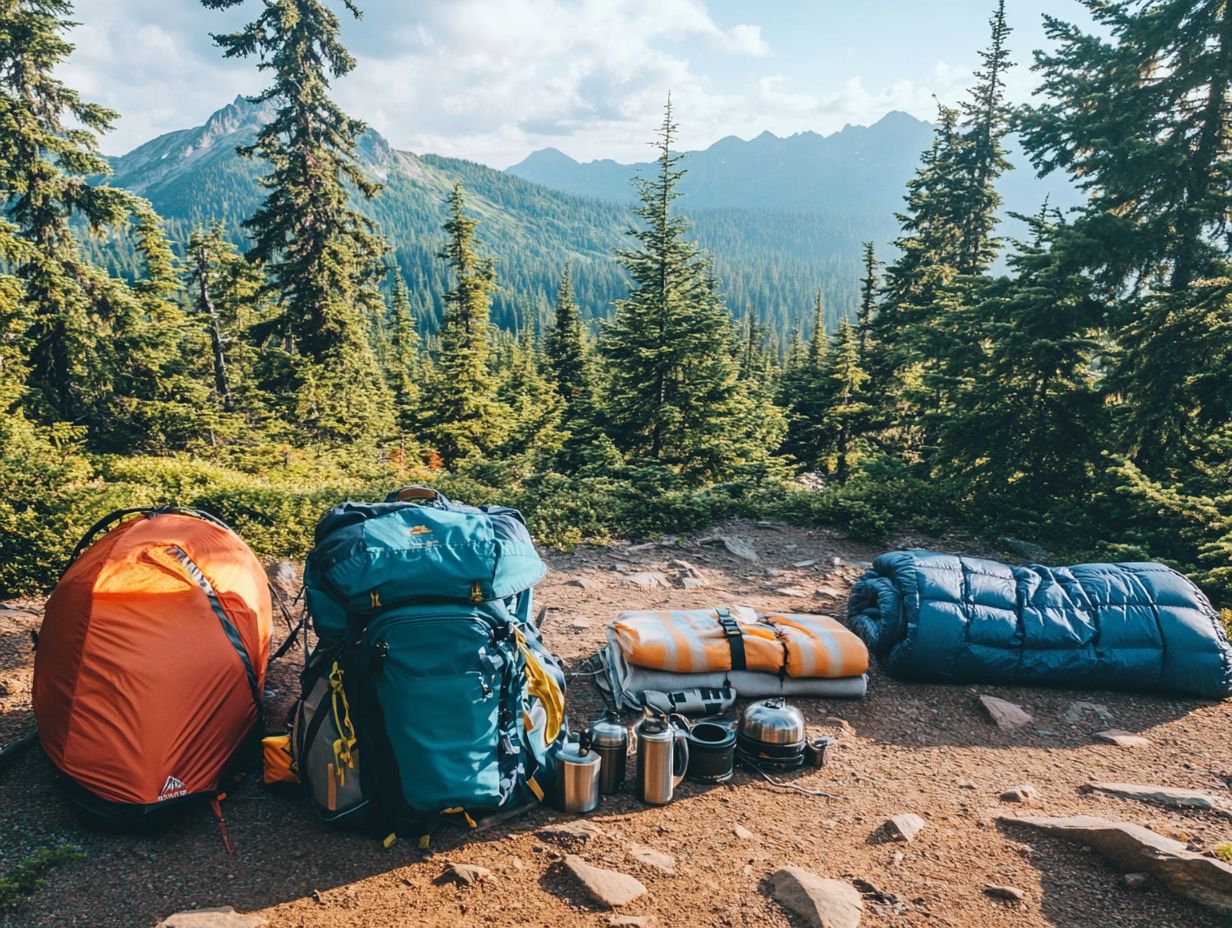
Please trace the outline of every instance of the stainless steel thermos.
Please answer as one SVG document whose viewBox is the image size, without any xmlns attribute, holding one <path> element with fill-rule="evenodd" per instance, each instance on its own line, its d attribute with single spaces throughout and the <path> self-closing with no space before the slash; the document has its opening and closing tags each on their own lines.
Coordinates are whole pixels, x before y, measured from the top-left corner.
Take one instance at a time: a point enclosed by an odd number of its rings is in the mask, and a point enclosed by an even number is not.
<svg viewBox="0 0 1232 928">
<path fill-rule="evenodd" d="M 662 805 L 671 801 L 675 788 L 683 779 L 688 766 L 689 754 L 687 732 L 673 726 L 666 715 L 649 709 L 637 728 L 637 767 L 638 797 L 647 804 Z"/>
<path fill-rule="evenodd" d="M 625 781 L 629 738 L 628 730 L 620 723 L 618 714 L 609 710 L 603 718 L 592 726 L 589 733 L 593 751 L 601 757 L 599 788 L 602 794 L 612 794 L 622 789 Z"/>
<path fill-rule="evenodd" d="M 599 789 L 600 755 L 586 745 L 575 742 L 566 742 L 557 755 L 557 773 L 554 790 L 555 805 L 564 812 L 581 813 L 592 811 L 598 806 L 600 799 Z"/>
</svg>

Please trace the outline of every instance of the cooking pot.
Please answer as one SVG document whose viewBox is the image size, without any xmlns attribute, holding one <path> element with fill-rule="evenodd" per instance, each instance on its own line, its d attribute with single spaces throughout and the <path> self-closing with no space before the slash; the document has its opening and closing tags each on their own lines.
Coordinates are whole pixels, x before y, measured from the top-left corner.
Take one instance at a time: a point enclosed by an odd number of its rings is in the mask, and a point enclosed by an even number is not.
<svg viewBox="0 0 1232 928">
<path fill-rule="evenodd" d="M 779 696 L 750 703 L 743 711 L 738 728 L 737 740 L 742 759 L 757 765 L 778 767 L 788 769 L 798 767 L 803 763 L 806 738 L 805 722 L 801 712 Z"/>
</svg>

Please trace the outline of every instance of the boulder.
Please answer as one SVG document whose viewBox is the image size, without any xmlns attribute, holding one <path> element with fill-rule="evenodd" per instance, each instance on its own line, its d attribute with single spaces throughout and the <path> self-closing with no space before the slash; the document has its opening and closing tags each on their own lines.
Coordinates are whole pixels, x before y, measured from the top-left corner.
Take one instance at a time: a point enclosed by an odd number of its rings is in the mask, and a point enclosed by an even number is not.
<svg viewBox="0 0 1232 928">
<path fill-rule="evenodd" d="M 1175 893 L 1225 915 L 1232 915 L 1232 864 L 1191 851 L 1181 843 L 1134 824 L 1087 816 L 1064 818 L 1002 816 L 1000 821 L 1031 827 L 1091 847 L 1125 872 L 1150 875 Z"/>
<path fill-rule="evenodd" d="M 1226 818 L 1232 818 L 1232 797 L 1226 794 L 1222 796 L 1201 790 L 1163 786 L 1102 782 L 1096 782 L 1089 785 L 1091 791 L 1113 796 L 1149 803 L 1178 808 L 1188 808 L 1215 812 Z"/>
<path fill-rule="evenodd" d="M 159 922 L 157 928 L 261 928 L 267 924 L 267 920 L 259 915 L 238 913 L 232 906 L 221 906 L 178 912 Z"/>
<path fill-rule="evenodd" d="M 983 707 L 1000 730 L 1007 731 L 1012 731 L 1034 721 L 1033 716 L 1014 703 L 989 695 L 980 695 L 979 700 Z"/>
<path fill-rule="evenodd" d="M 565 857 L 564 863 L 586 892 L 595 902 L 610 908 L 616 908 L 626 904 L 647 893 L 645 885 L 635 878 L 617 871 L 596 867 L 588 864 L 579 856 L 571 854 Z"/>
<path fill-rule="evenodd" d="M 811 871 L 788 865 L 778 870 L 770 876 L 769 881 L 772 896 L 779 904 L 814 928 L 857 928 L 861 920 L 863 905 L 861 894 L 847 882 L 823 878 Z"/>
</svg>

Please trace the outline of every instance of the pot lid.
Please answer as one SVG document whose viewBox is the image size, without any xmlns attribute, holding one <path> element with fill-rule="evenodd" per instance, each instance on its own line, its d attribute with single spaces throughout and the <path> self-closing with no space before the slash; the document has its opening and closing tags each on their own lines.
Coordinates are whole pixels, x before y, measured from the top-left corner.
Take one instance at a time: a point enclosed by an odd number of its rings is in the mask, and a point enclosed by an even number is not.
<svg viewBox="0 0 1232 928">
<path fill-rule="evenodd" d="M 780 697 L 776 697 L 751 703 L 743 711 L 740 724 L 740 733 L 750 739 L 771 744 L 791 744 L 801 742 L 805 739 L 805 721 L 800 711 Z"/>
</svg>

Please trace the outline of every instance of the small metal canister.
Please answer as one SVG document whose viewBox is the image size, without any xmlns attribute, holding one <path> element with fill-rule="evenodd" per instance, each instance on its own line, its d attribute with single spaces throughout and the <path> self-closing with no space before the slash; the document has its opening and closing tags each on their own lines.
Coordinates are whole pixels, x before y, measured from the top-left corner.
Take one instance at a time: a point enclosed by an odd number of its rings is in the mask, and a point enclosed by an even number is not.
<svg viewBox="0 0 1232 928">
<path fill-rule="evenodd" d="M 618 714 L 610 711 L 590 728 L 592 750 L 601 757 L 599 787 L 601 794 L 611 794 L 619 791 L 623 788 L 626 775 L 627 757 L 630 740 L 628 731 L 619 721 Z"/>
<path fill-rule="evenodd" d="M 600 802 L 599 783 L 600 755 L 575 742 L 566 742 L 557 755 L 557 771 L 554 800 L 557 807 L 565 812 L 582 813 L 594 810 Z"/>
</svg>

